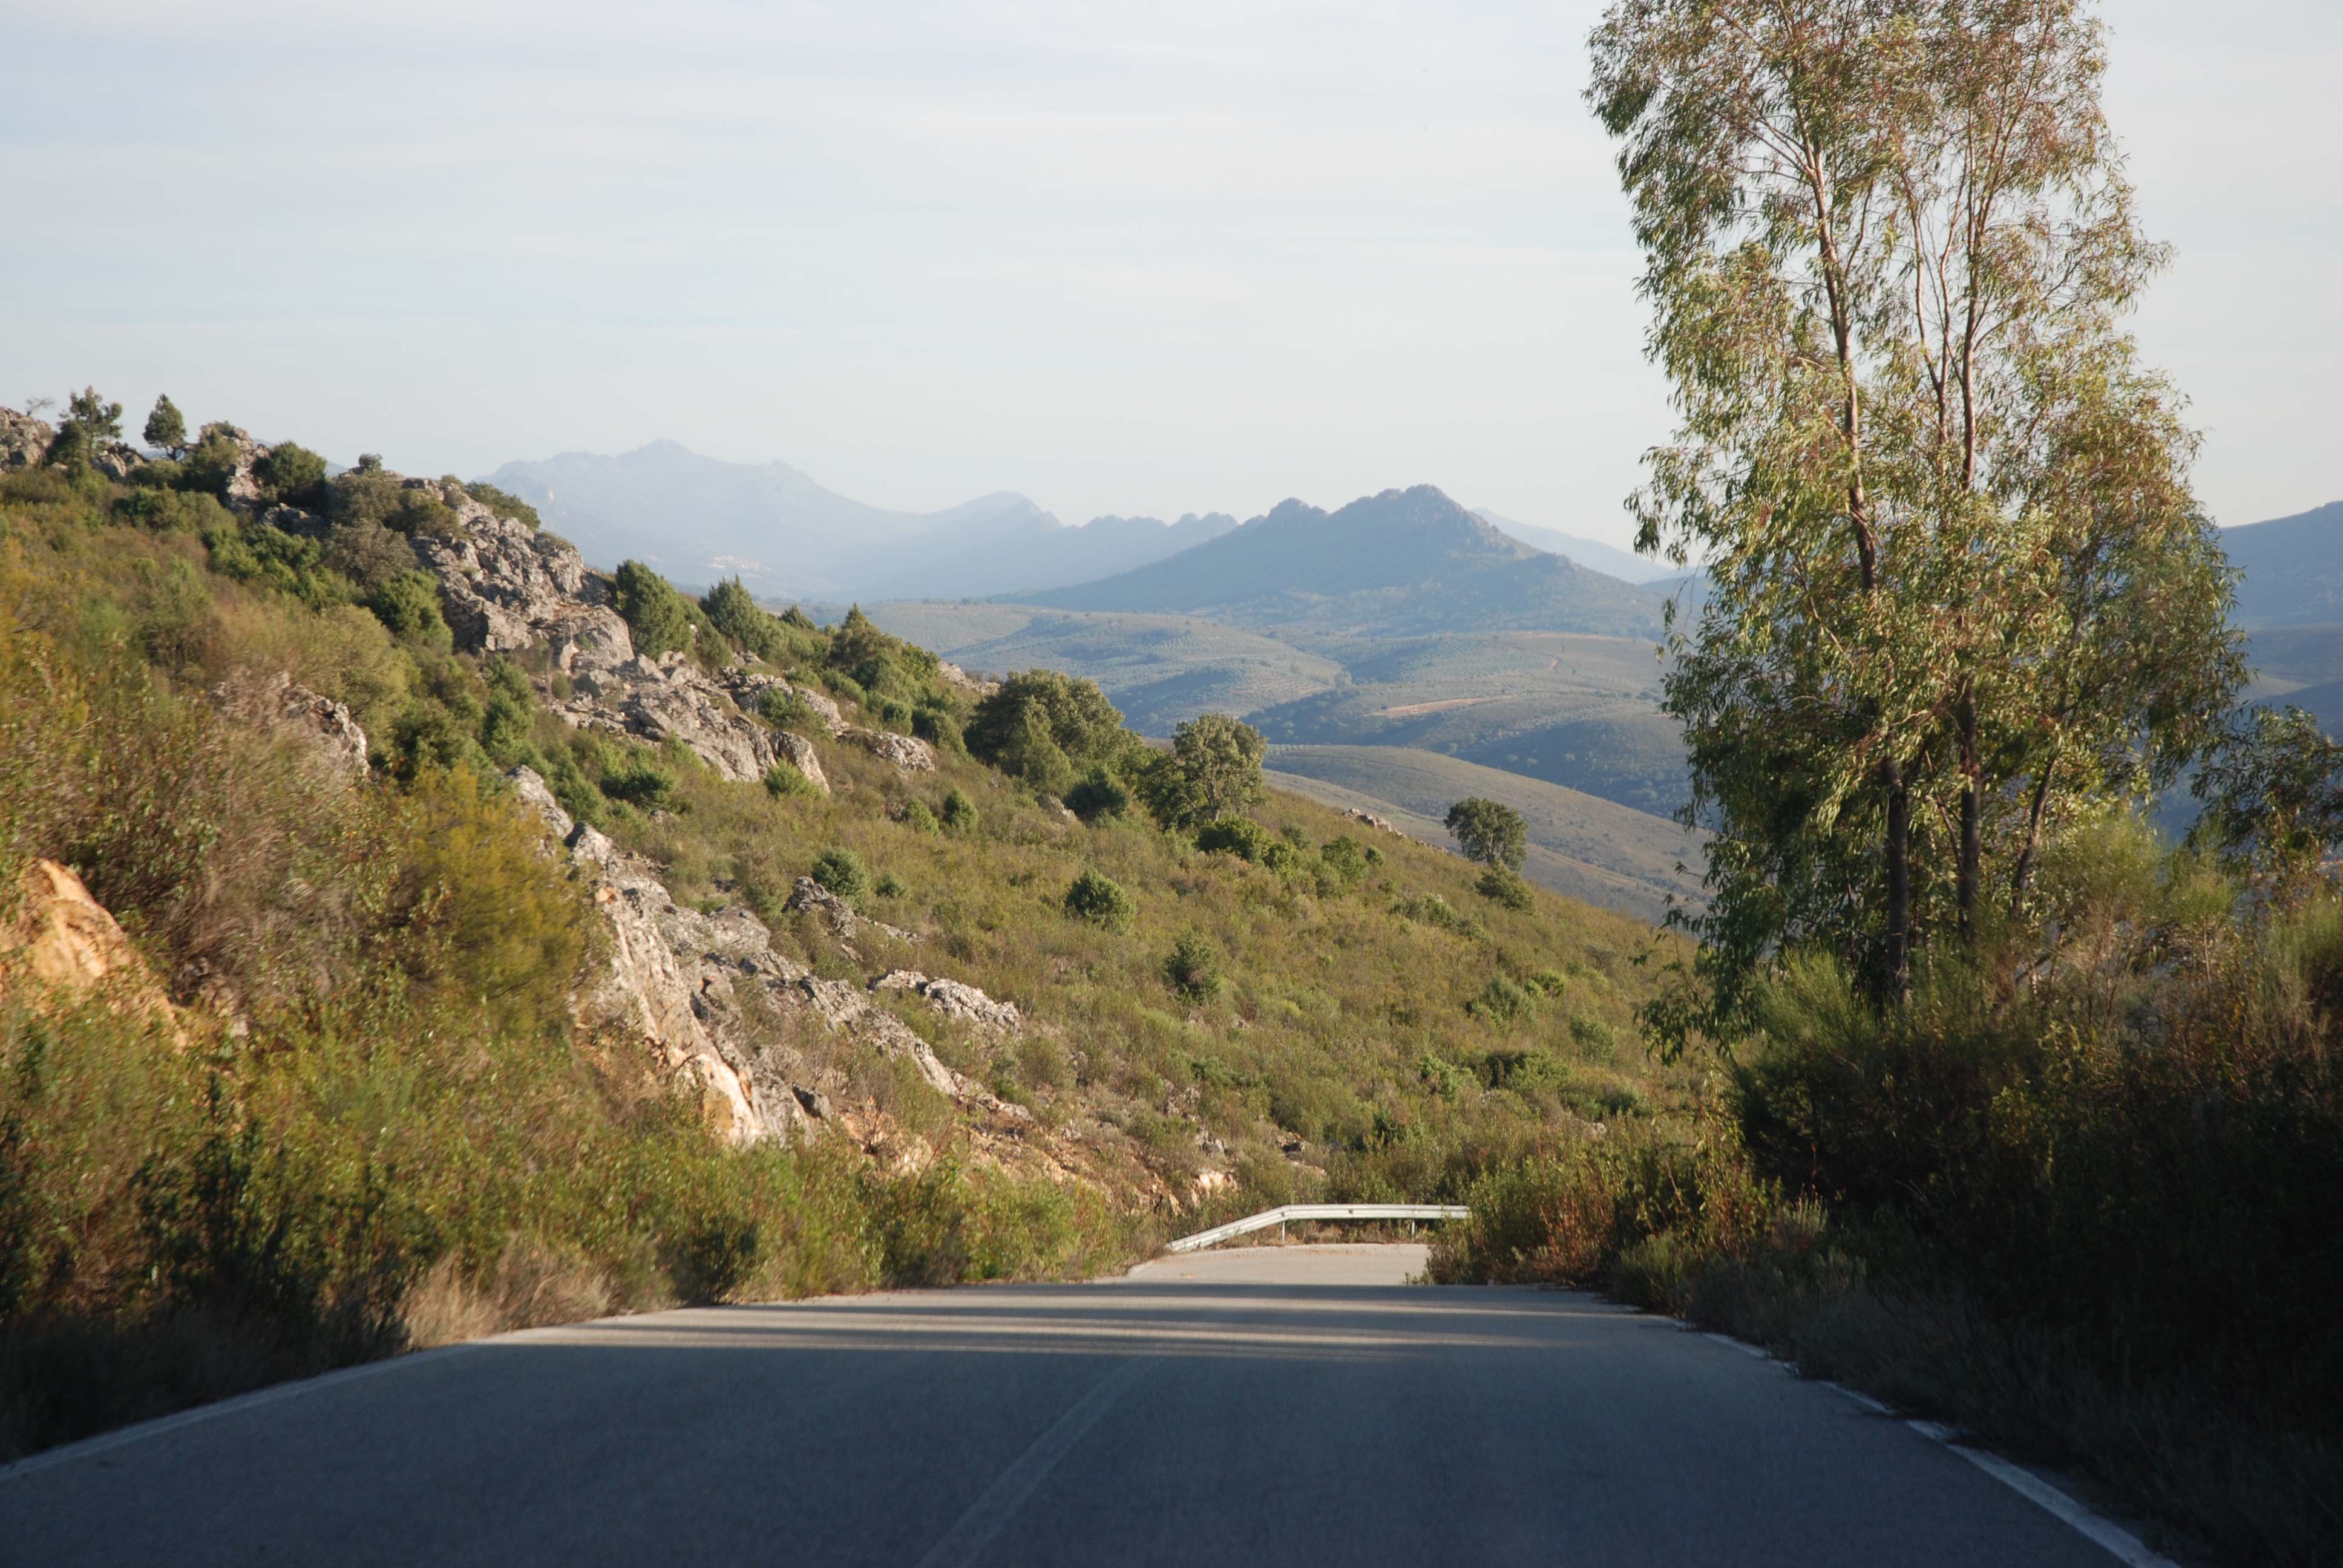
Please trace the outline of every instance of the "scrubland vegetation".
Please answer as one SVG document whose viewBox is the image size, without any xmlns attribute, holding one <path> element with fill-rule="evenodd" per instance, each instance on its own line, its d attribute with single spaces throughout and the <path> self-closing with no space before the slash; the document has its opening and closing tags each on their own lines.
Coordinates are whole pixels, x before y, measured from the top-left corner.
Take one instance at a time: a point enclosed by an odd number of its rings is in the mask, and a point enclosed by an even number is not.
<svg viewBox="0 0 2343 1568">
<path fill-rule="evenodd" d="M 831 789 L 720 779 L 688 750 L 567 726 L 543 708 L 539 657 L 458 654 L 409 540 L 450 525 L 415 490 L 394 498 L 371 467 L 299 481 L 335 524 L 321 543 L 222 506 L 209 474 L 166 459 L 115 484 L 77 465 L 0 477 L 0 849 L 13 916 L 16 870 L 36 856 L 69 865 L 123 926 L 176 1010 L 171 1028 L 102 992 L 73 999 L 15 982 L 0 1000 L 0 1442 L 13 1453 L 284 1376 L 502 1327 L 689 1301 L 1096 1271 L 1136 1257 L 1163 1235 L 1292 1197 L 1452 1194 L 1483 1169 L 1691 1099 L 1693 1070 L 1646 1071 L 1633 1020 L 1652 993 L 1648 927 L 1542 896 L 1524 909 L 1476 892 L 1477 867 L 1258 787 L 1258 737 L 1206 724 L 1169 754 L 1138 741 L 1087 684 L 1029 676 L 980 705 L 924 655 L 852 616 L 834 628 L 759 609 L 733 589 L 691 600 L 639 566 L 624 571 L 618 598 L 639 638 L 712 664 L 747 656 L 832 696 L 860 719 L 933 740 L 939 770 L 910 773 L 848 743 L 820 748 Z M 581 879 L 502 781 L 520 763 L 538 769 L 569 809 L 652 859 L 680 902 L 746 905 L 819 974 L 851 980 L 916 964 L 1016 1002 L 1036 1027 L 1006 1043 L 905 1010 L 943 1058 L 1053 1131 L 1079 1131 L 1104 1179 L 1059 1183 L 1011 1174 L 962 1145 L 952 1103 L 894 1063 L 837 1048 L 855 1094 L 934 1152 L 919 1167 L 877 1160 L 840 1135 L 728 1149 L 649 1072 L 640 1042 L 580 1030 L 571 1002 L 609 941 Z M 236 692 L 280 674 L 348 706 L 372 741 L 371 769 L 353 782 L 246 721 Z M 827 927 L 783 907 L 797 877 L 813 874 L 917 947 L 866 927 L 851 956 Z"/>
</svg>

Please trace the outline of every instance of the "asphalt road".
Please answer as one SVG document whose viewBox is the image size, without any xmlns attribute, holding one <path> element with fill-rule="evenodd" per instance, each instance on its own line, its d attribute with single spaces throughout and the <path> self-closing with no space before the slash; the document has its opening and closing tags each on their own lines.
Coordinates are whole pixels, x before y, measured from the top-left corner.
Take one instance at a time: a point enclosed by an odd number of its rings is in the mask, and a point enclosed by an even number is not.
<svg viewBox="0 0 2343 1568">
<path fill-rule="evenodd" d="M 12 1564 L 861 1563 L 913 1565 L 1153 1563 L 1930 1565 L 2108 1565 L 2102 1550 L 1942 1445 L 1727 1344 L 1575 1294 L 1400 1285 L 1420 1249 L 1254 1249 L 1154 1263 L 1127 1281 L 1074 1286 L 990 1288 L 679 1312 L 528 1332 L 370 1367 L 122 1432 L 0 1473 L 0 1560 Z"/>
</svg>

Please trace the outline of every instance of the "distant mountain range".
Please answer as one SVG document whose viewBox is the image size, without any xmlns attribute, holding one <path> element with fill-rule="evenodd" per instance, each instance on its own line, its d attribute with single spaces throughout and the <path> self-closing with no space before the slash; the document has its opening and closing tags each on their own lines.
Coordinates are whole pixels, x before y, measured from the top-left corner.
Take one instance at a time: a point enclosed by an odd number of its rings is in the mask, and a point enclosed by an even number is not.
<svg viewBox="0 0 2343 1568">
<path fill-rule="evenodd" d="M 502 465 L 488 479 L 535 505 L 548 526 L 578 545 L 589 562 L 607 568 L 629 557 L 644 559 L 678 582 L 699 588 L 737 575 L 760 598 L 969 598 L 1029 586 L 1055 587 L 1107 576 L 1168 557 L 1237 527 L 1226 514 L 1184 517 L 1171 526 L 1148 518 L 1102 518 L 1084 527 L 1068 527 L 1023 495 L 1000 491 L 939 512 L 911 513 L 873 507 L 833 492 L 786 463 L 740 464 L 709 458 L 664 439 L 618 456 L 574 453 Z"/>
<path fill-rule="evenodd" d="M 1293 499 L 1224 535 L 1154 563 L 1082 585 L 995 596 L 1045 607 L 1079 610 L 1189 615 L 1233 626 L 1348 637 L 1418 635 L 1446 630 L 1543 629 L 1636 637 L 1655 635 L 1660 624 L 1661 596 L 1511 538 L 1430 485 L 1360 498 L 1332 513 Z"/>
<path fill-rule="evenodd" d="M 1643 556 L 1597 541 L 1547 528 L 1513 521 L 1483 508 L 1472 508 L 1473 515 L 1512 538 L 1547 553 L 1561 556 L 1588 568 L 1635 584 L 1648 584 L 1682 575 L 1683 568 L 1664 560 Z"/>
<path fill-rule="evenodd" d="M 2232 566 L 2242 570 L 2234 618 L 2237 625 L 2248 628 L 2343 623 L 2343 500 L 2295 516 L 2222 529 L 2219 541 Z"/>
</svg>

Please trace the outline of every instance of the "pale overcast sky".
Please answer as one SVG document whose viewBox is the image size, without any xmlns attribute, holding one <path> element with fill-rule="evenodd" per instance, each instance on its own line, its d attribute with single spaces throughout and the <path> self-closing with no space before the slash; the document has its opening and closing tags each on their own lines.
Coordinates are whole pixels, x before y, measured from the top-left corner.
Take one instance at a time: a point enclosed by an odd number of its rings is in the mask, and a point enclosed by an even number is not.
<svg viewBox="0 0 2343 1568">
<path fill-rule="evenodd" d="M 1426 481 L 1510 517 L 1622 542 L 1639 453 L 1668 428 L 1662 385 L 1642 358 L 1635 265 L 1605 141 L 1582 107 L 1585 37 L 1600 5 L 1187 0 L 1183 5 L 605 3 L 601 0 L 208 0 L 0 1 L 0 401 L 94 381 L 140 414 L 165 389 L 196 419 L 223 417 L 347 458 L 367 448 L 406 471 L 480 473 L 508 458 L 623 449 L 662 436 L 730 459 L 783 459 L 857 498 L 925 510 L 994 489 L 1021 489 L 1061 516 L 1219 509 L 1252 516 L 1289 494 L 1330 506 L 1384 487 Z M 2111 108 L 2153 229 L 2179 253 L 2137 323 L 2150 357 L 2179 377 L 2208 434 L 2199 490 L 2225 523 L 2292 513 L 2342 496 L 2343 6 L 2335 0 L 2112 0 Z"/>
</svg>

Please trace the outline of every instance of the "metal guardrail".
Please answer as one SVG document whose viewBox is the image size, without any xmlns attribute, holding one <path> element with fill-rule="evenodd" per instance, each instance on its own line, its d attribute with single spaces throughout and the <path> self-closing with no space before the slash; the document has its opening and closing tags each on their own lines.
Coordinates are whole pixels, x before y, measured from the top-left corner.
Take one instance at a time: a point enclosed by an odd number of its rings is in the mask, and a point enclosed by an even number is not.
<svg viewBox="0 0 2343 1568">
<path fill-rule="evenodd" d="M 1292 1221 L 1429 1221 L 1469 1218 L 1469 1208 L 1460 1205 L 1420 1204 L 1294 1204 L 1277 1208 L 1171 1241 L 1164 1250 L 1174 1254 L 1192 1251 L 1273 1225 L 1282 1226 Z"/>
</svg>

